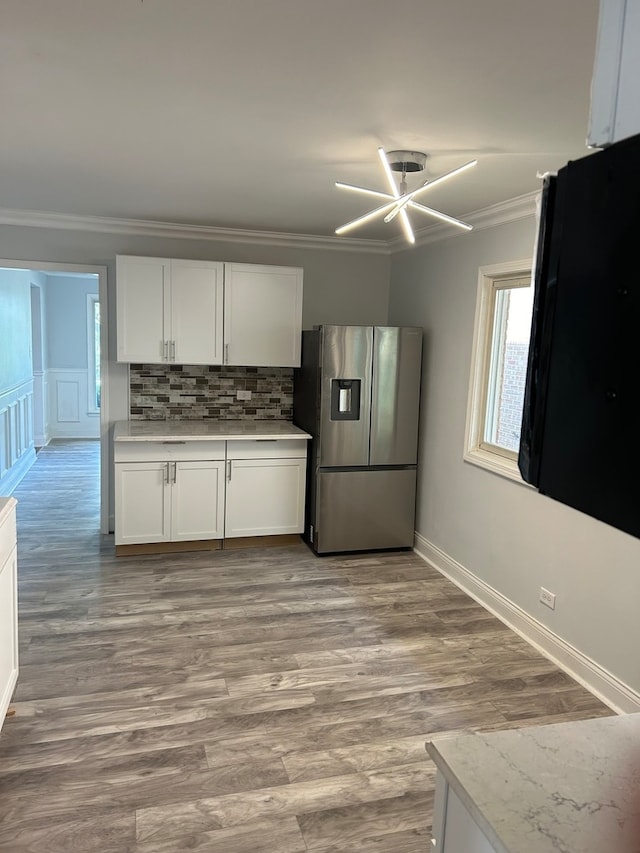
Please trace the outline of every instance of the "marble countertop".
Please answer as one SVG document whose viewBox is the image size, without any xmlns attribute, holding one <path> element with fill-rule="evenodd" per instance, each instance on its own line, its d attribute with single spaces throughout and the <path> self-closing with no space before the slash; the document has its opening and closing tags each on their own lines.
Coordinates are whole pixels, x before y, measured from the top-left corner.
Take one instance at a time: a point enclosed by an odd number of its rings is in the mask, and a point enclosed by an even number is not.
<svg viewBox="0 0 640 853">
<path fill-rule="evenodd" d="M 168 420 L 149 421 L 135 420 L 133 421 L 120 421 L 115 424 L 114 441 L 162 441 L 166 440 L 197 441 L 205 439 L 236 440 L 293 439 L 306 440 L 312 436 L 287 421 L 265 420 Z"/>
<path fill-rule="evenodd" d="M 15 499 L 11 497 L 0 497 L 0 524 L 4 521 L 5 517 L 10 513 L 12 509 L 17 503 Z"/>
<path fill-rule="evenodd" d="M 640 853 L 640 713 L 499 732 L 437 739 L 427 744 L 427 751 L 497 853 Z"/>
</svg>

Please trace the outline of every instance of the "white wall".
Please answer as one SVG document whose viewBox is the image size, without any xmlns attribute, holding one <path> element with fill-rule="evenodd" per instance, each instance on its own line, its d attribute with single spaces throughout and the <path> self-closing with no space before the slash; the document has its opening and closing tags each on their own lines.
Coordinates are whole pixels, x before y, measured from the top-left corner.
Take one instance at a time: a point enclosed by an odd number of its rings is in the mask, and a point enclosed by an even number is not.
<svg viewBox="0 0 640 853">
<path fill-rule="evenodd" d="M 0 258 L 68 264 L 106 265 L 108 273 L 109 354 L 116 353 L 115 292 L 115 258 L 117 254 L 129 254 L 298 266 L 304 268 L 303 324 L 306 329 L 323 322 L 348 323 L 383 323 L 387 321 L 390 259 L 386 255 L 319 248 L 294 247 L 194 239 L 167 238 L 0 225 Z M 126 365 L 115 363 L 111 355 L 109 363 L 109 412 L 111 422 L 127 418 L 128 370 Z M 113 518 L 113 483 L 110 481 L 110 517 Z M 111 480 L 113 467 L 111 454 L 107 468 Z"/>
<path fill-rule="evenodd" d="M 480 590 L 486 585 L 513 604 L 512 611 L 524 610 L 523 623 L 527 614 L 571 647 L 595 663 L 588 675 L 595 677 L 600 666 L 605 683 L 610 675 L 640 694 L 640 620 L 636 611 L 640 595 L 640 541 L 533 491 L 528 487 L 462 461 L 478 270 L 479 266 L 517 260 L 531 255 L 535 227 L 533 217 L 396 254 L 391 261 L 390 323 L 422 324 L 425 330 L 424 372 L 420 439 L 419 486 L 416 529 L 427 548 L 445 567 L 460 564 Z M 558 595 L 555 612 L 537 603 L 541 584 Z"/>
</svg>

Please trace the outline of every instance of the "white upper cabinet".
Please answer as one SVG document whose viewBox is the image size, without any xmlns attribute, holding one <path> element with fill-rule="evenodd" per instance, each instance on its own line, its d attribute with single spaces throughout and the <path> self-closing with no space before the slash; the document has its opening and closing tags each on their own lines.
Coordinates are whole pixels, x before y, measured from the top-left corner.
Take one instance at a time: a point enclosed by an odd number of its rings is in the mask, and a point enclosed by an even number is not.
<svg viewBox="0 0 640 853">
<path fill-rule="evenodd" d="M 117 310 L 117 361 L 158 363 L 167 360 L 167 345 L 170 323 L 165 324 L 165 303 L 169 286 L 170 261 L 165 259 L 127 256 L 118 256 L 116 260 Z"/>
<path fill-rule="evenodd" d="M 640 72 L 640 3 L 636 0 L 600 0 L 599 19 L 594 68 L 591 89 L 591 105 L 587 144 L 592 147 L 603 147 L 620 140 L 640 133 L 640 100 L 638 96 L 638 79 Z"/>
<path fill-rule="evenodd" d="M 225 264 L 225 364 L 252 366 L 271 366 L 294 367 L 300 365 L 302 314 L 303 271 L 299 268 L 242 264 Z"/>
<path fill-rule="evenodd" d="M 221 364 L 223 356 L 223 264 L 218 262 L 171 260 L 171 361 L 182 364 Z"/>
<path fill-rule="evenodd" d="M 117 311 L 118 361 L 130 362 L 293 367 L 300 365 L 303 273 L 301 268 L 125 256 L 117 256 Z"/>
<path fill-rule="evenodd" d="M 128 362 L 200 364 L 221 364 L 223 352 L 223 264 L 219 262 L 176 260 L 130 256 L 117 256 L 117 316 L 118 360 Z"/>
</svg>

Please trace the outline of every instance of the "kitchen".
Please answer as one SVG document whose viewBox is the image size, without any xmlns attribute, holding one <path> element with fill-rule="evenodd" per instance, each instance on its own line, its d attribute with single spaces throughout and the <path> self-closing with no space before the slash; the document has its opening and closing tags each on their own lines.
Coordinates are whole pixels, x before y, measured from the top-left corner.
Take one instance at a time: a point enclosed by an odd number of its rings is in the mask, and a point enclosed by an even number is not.
<svg viewBox="0 0 640 853">
<path fill-rule="evenodd" d="M 229 235 L 214 234 L 215 246 L 193 230 L 187 246 L 172 232 L 120 236 L 107 232 L 74 230 L 13 223 L 2 226 L 1 243 L 3 257 L 105 265 L 113 282 L 116 254 L 213 259 L 304 267 L 305 273 L 304 328 L 329 322 L 412 324 L 417 321 L 425 327 L 425 386 L 428 390 L 420 443 L 422 466 L 418 497 L 418 546 L 435 564 L 460 578 L 531 631 L 540 645 L 581 671 L 586 681 L 598 677 L 598 688 L 611 690 L 621 705 L 624 684 L 637 691 L 639 686 L 635 652 L 638 628 L 634 610 L 637 587 L 638 544 L 634 539 L 462 462 L 463 430 L 470 358 L 477 270 L 483 264 L 531 256 L 533 204 L 532 198 L 495 211 L 495 224 L 454 240 L 445 239 L 405 252 L 388 253 L 373 246 L 359 252 L 334 247 L 323 252 L 317 241 L 294 241 L 289 245 L 241 245 Z M 118 363 L 110 362 L 111 421 L 127 418 L 125 370 Z M 553 613 L 538 607 L 537 592 L 540 584 L 557 592 L 560 604 Z M 109 292 L 110 314 L 115 317 L 115 296 Z M 115 347 L 115 327 L 109 329 Z M 608 582 L 603 590 L 603 566 Z"/>
</svg>

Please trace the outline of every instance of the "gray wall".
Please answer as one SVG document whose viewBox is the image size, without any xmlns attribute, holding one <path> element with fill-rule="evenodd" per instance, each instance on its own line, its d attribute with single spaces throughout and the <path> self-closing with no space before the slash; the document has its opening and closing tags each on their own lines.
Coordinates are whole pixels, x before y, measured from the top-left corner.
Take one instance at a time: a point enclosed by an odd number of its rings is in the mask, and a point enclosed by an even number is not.
<svg viewBox="0 0 640 853">
<path fill-rule="evenodd" d="M 96 277 L 88 278 L 80 277 L 52 276 L 48 275 L 46 288 L 47 294 L 46 322 L 48 366 L 55 369 L 87 369 L 87 294 L 98 294 L 98 282 Z"/>
<path fill-rule="evenodd" d="M 640 620 L 637 615 L 637 603 L 640 599 L 640 541 L 550 499 L 521 484 L 462 461 L 478 272 L 478 267 L 531 257 L 535 225 L 532 218 L 461 236 L 393 255 L 391 272 L 390 323 L 422 324 L 425 330 L 424 378 L 421 420 L 417 532 L 480 579 L 636 691 L 640 692 Z M 555 612 L 537 603 L 541 584 L 558 595 Z"/>
</svg>

